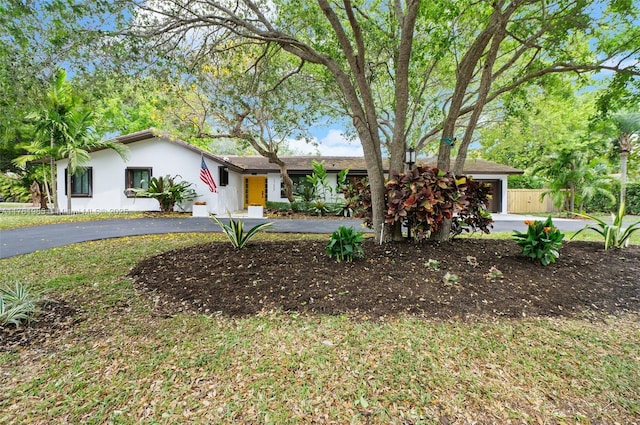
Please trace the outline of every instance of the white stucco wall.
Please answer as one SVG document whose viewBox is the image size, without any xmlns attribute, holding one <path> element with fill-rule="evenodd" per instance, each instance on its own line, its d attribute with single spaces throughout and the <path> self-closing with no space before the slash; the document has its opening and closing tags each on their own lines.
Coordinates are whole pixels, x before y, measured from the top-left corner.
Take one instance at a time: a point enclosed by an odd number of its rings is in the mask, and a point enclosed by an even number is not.
<svg viewBox="0 0 640 425">
<path fill-rule="evenodd" d="M 128 144 L 129 150 L 127 160 L 122 160 L 117 153 L 111 150 L 104 150 L 92 153 L 90 162 L 85 165 L 92 168 L 93 178 L 93 187 L 92 196 L 87 198 L 72 197 L 72 210 L 89 212 L 106 211 L 158 211 L 159 207 L 157 200 L 144 198 L 128 198 L 125 194 L 125 169 L 131 167 L 147 167 L 152 169 L 152 177 L 180 175 L 183 180 L 193 183 L 193 188 L 199 196 L 198 200 L 206 201 L 208 212 L 216 214 L 223 214 L 228 210 L 233 212 L 242 208 L 241 201 L 242 176 L 229 170 L 229 186 L 220 187 L 218 171 L 219 162 L 205 158 L 208 167 L 218 186 L 218 193 L 212 193 L 200 179 L 200 154 L 179 145 L 160 138 L 156 138 Z M 67 201 L 64 185 L 64 177 L 67 160 L 60 160 L 57 166 L 58 196 L 61 211 L 66 209 Z M 192 203 L 188 203 L 184 206 L 187 211 L 191 210 Z"/>
</svg>

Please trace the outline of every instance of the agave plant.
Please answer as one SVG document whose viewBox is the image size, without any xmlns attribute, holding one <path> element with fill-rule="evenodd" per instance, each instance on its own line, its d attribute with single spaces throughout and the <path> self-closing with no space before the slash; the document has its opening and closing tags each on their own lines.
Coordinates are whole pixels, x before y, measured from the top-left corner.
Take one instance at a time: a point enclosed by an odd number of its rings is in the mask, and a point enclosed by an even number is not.
<svg viewBox="0 0 640 425">
<path fill-rule="evenodd" d="M 236 250 L 237 249 L 241 249 L 247 244 L 249 240 L 259 232 L 273 225 L 272 221 L 259 224 L 251 228 L 248 232 L 244 233 L 243 229 L 244 225 L 243 221 L 239 219 L 234 221 L 229 213 L 229 224 L 224 223 L 214 216 L 211 217 L 220 227 Z"/>
<path fill-rule="evenodd" d="M 611 225 L 600 218 L 584 214 L 577 214 L 577 215 L 596 221 L 596 224 L 589 224 L 575 233 L 572 239 L 585 230 L 592 230 L 599 234 L 604 238 L 605 246 L 605 251 L 612 247 L 619 248 L 628 247 L 632 234 L 640 229 L 640 221 L 634 223 L 624 228 L 623 221 L 625 214 L 625 205 L 623 201 L 620 206 L 617 214 L 611 213 Z"/>
<path fill-rule="evenodd" d="M 38 302 L 39 294 L 32 292 L 27 285 L 16 281 L 14 288 L 4 284 L 0 289 L 0 327 L 11 324 L 17 326 L 24 322 L 30 321 L 38 311 Z"/>
</svg>

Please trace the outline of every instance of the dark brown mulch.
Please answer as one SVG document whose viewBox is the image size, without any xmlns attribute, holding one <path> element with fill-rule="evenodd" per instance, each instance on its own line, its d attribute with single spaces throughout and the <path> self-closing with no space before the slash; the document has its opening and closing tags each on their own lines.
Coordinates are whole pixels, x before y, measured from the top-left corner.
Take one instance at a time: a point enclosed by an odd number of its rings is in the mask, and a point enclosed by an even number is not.
<svg viewBox="0 0 640 425">
<path fill-rule="evenodd" d="M 136 287 L 147 292 L 153 292 L 167 313 L 186 310 L 240 317 L 276 309 L 285 311 L 335 315 L 342 314 L 360 318 L 377 318 L 405 314 L 437 319 L 465 319 L 477 317 L 550 317 L 557 316 L 586 317 L 640 311 L 640 246 L 604 251 L 602 243 L 566 242 L 557 263 L 545 267 L 519 255 L 520 248 L 511 240 L 460 239 L 449 243 L 397 244 L 376 245 L 372 240 L 365 241 L 365 259 L 338 263 L 326 256 L 323 241 L 252 242 L 241 250 L 234 250 L 229 243 L 212 243 L 167 252 L 142 261 L 129 273 Z M 459 283 L 446 283 L 442 279 L 447 272 L 459 276 Z M 440 270 L 432 271 L 424 264 L 431 259 L 440 261 Z M 490 277 L 488 273 L 493 266 L 503 273 L 503 278 Z"/>
<path fill-rule="evenodd" d="M 68 330 L 77 320 L 75 316 L 78 311 L 66 302 L 49 299 L 44 302 L 40 305 L 40 311 L 34 320 L 18 327 L 11 325 L 0 327 L 0 352 L 8 351 L 19 346 L 23 346 L 43 341 L 56 335 L 60 332 Z"/>
</svg>

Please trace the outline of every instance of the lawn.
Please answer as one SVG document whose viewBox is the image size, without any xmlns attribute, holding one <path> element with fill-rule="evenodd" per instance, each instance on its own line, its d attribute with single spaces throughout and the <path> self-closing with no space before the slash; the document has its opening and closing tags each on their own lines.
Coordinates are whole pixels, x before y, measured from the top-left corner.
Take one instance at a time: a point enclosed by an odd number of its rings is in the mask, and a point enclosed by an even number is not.
<svg viewBox="0 0 640 425">
<path fill-rule="evenodd" d="M 347 314 L 328 315 L 270 310 L 241 317 L 159 309 L 160 297 L 136 289 L 127 275 L 140 260 L 170 250 L 222 240 L 220 233 L 146 236 L 91 242 L 0 260 L 3 281 L 26 281 L 47 292 L 49 297 L 77 310 L 70 320 L 57 324 L 55 332 L 27 345 L 0 353 L 0 373 L 4 384 L 0 402 L 0 423 L 149 423 L 357 423 L 449 424 L 459 423 L 638 423 L 640 419 L 640 326 L 637 313 L 591 317 L 479 318 L 472 320 L 436 320 L 401 314 L 372 320 L 354 318 Z M 327 239 L 326 236 L 261 235 L 257 242 Z"/>
<path fill-rule="evenodd" d="M 150 213 L 136 212 L 105 212 L 66 214 L 55 215 L 43 210 L 35 209 L 26 209 L 14 211 L 4 211 L 0 207 L 0 230 L 5 229 L 17 228 L 30 226 L 72 222 L 78 222 L 102 220 L 139 218 L 147 216 Z"/>
</svg>

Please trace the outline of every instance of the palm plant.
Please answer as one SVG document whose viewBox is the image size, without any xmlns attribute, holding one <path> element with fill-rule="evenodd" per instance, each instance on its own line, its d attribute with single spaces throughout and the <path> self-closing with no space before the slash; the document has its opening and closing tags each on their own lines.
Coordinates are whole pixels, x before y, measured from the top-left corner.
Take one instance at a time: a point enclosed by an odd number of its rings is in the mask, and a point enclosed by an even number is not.
<svg viewBox="0 0 640 425">
<path fill-rule="evenodd" d="M 35 133 L 38 137 L 31 144 L 31 149 L 27 149 L 30 153 L 16 159 L 16 164 L 20 165 L 33 160 L 49 158 L 50 167 L 51 197 L 54 205 L 54 209 L 57 213 L 59 207 L 55 187 L 55 147 L 58 142 L 66 138 L 68 131 L 68 127 L 65 117 L 74 104 L 71 85 L 66 81 L 66 72 L 61 69 L 57 69 L 52 79 L 46 95 L 46 101 L 41 110 L 27 115 L 26 120 L 33 125 Z"/>
<path fill-rule="evenodd" d="M 175 205 L 186 201 L 190 201 L 197 198 L 197 193 L 192 189 L 193 183 L 177 180 L 182 177 L 178 175 L 172 176 L 166 175 L 163 177 L 152 177 L 147 183 L 147 189 L 134 189 L 136 193 L 136 197 L 141 196 L 156 199 L 159 203 L 160 208 L 162 212 L 171 212 Z"/>
<path fill-rule="evenodd" d="M 613 180 L 609 173 L 609 166 L 604 158 L 598 158 L 589 162 L 586 171 L 578 189 L 576 196 L 579 201 L 579 211 L 584 211 L 584 205 L 589 202 L 597 195 L 604 197 L 615 203 L 615 197 L 612 191 Z"/>
<path fill-rule="evenodd" d="M 620 196 L 620 205 L 624 204 L 626 195 L 627 165 L 628 157 L 633 148 L 634 143 L 640 138 L 640 113 L 621 113 L 613 116 L 612 119 L 616 127 L 618 134 L 616 141 L 620 152 L 621 189 Z"/>
<path fill-rule="evenodd" d="M 603 162 L 596 160 L 588 162 L 584 155 L 579 149 L 563 149 L 546 159 L 543 164 L 535 169 L 532 173 L 541 175 L 549 179 L 549 189 L 542 196 L 550 196 L 557 208 L 561 208 L 568 199 L 568 208 L 571 215 L 575 215 L 577 201 L 580 201 L 580 208 L 585 201 L 593 197 L 597 192 L 608 196 L 613 196 L 609 190 L 610 179 L 607 175 L 607 170 Z"/>
<path fill-rule="evenodd" d="M 56 180 L 54 160 L 64 158 L 68 158 L 68 170 L 66 183 L 67 191 L 67 211 L 71 213 L 71 177 L 84 170 L 86 164 L 90 159 L 89 153 L 93 150 L 108 148 L 115 150 L 123 159 L 126 155 L 126 146 L 109 141 L 102 141 L 98 139 L 93 130 L 97 120 L 95 114 L 82 105 L 81 100 L 73 95 L 71 86 L 66 80 L 65 70 L 57 69 L 46 96 L 47 100 L 42 110 L 28 115 L 27 120 L 34 126 L 35 134 L 40 136 L 24 147 L 29 153 L 16 159 L 15 164 L 24 165 L 28 162 L 46 158 L 50 159 L 52 194 L 55 212 L 59 210 L 58 199 L 53 186 Z"/>
<path fill-rule="evenodd" d="M 67 158 L 68 162 L 68 171 L 66 176 L 67 198 L 67 211 L 71 212 L 72 207 L 71 200 L 71 189 L 72 177 L 85 170 L 85 165 L 90 161 L 90 151 L 107 148 L 113 149 L 125 160 L 127 151 L 124 145 L 110 141 L 99 140 L 93 130 L 93 126 L 96 122 L 96 118 L 93 112 L 80 105 L 77 105 L 66 114 L 65 119 L 67 123 L 67 134 L 56 151 L 58 158 Z"/>
</svg>

